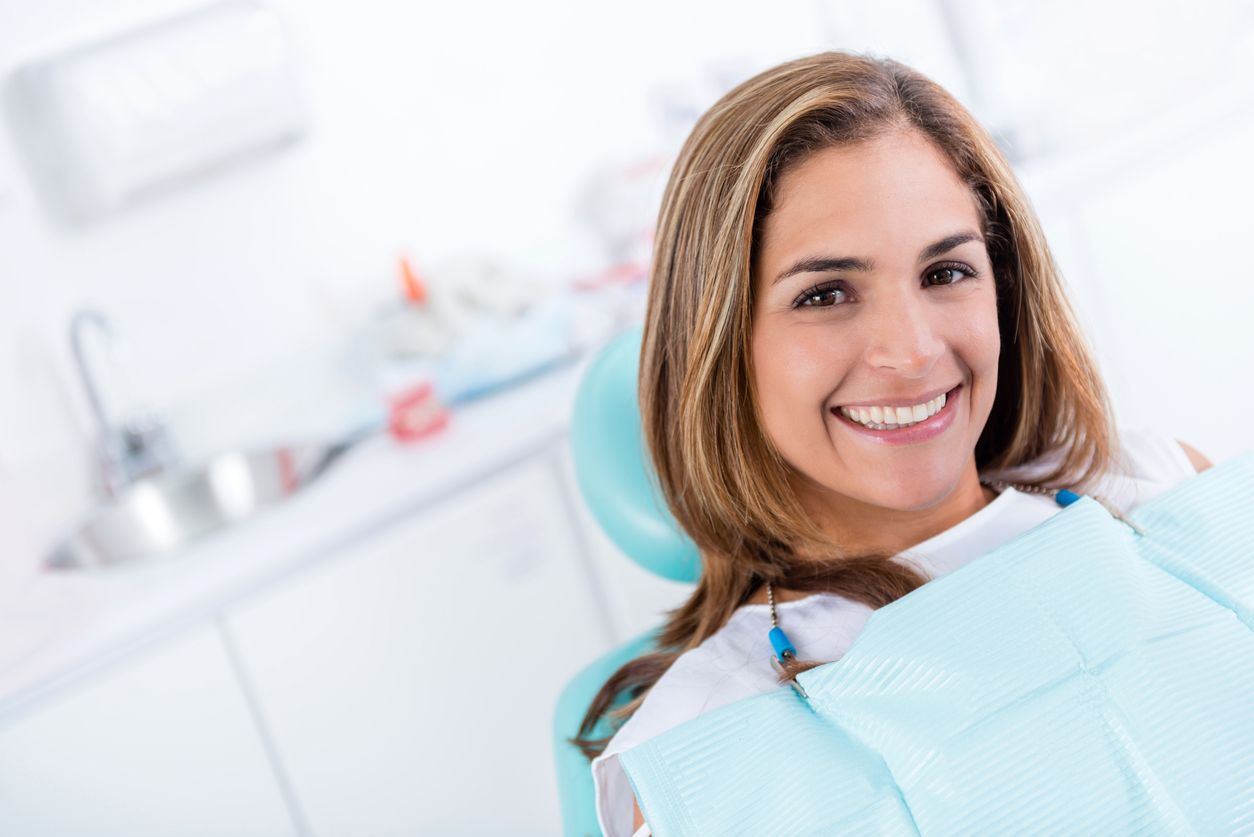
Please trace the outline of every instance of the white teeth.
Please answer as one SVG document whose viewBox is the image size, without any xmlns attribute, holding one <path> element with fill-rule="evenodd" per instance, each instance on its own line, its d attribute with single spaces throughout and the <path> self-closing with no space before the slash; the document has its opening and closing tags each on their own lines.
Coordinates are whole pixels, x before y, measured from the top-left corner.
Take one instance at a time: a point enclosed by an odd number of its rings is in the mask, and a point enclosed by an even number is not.
<svg viewBox="0 0 1254 837">
<path fill-rule="evenodd" d="M 936 413 L 946 405 L 946 393 L 927 402 L 909 407 L 886 407 L 877 406 L 867 407 L 839 407 L 841 414 L 866 426 L 876 429 L 894 429 L 903 428 L 925 420 Z"/>
</svg>

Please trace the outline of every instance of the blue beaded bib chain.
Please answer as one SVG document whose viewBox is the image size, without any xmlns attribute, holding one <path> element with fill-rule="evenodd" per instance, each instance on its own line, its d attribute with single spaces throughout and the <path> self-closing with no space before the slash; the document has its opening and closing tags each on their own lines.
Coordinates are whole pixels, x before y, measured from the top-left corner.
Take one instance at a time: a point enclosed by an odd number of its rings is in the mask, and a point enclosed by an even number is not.
<svg viewBox="0 0 1254 837">
<path fill-rule="evenodd" d="M 783 673 L 783 664 L 796 659 L 797 653 L 791 641 L 779 625 L 772 585 L 767 581 L 766 588 L 772 626 L 767 636 L 774 651 L 771 662 L 776 671 Z M 1020 484 L 1001 480 L 981 478 L 981 483 L 997 490 L 999 494 L 1007 487 L 1013 487 L 1021 492 L 1051 495 L 1059 506 L 1065 508 L 1085 496 L 1066 489 L 1053 490 L 1037 486 Z M 1110 502 L 1097 495 L 1089 495 L 1094 500 L 1101 504 L 1113 517 L 1128 525 L 1140 536 L 1145 532 L 1137 524 L 1123 516 Z M 808 697 L 804 690 L 793 677 L 788 682 L 803 698 Z"/>
</svg>

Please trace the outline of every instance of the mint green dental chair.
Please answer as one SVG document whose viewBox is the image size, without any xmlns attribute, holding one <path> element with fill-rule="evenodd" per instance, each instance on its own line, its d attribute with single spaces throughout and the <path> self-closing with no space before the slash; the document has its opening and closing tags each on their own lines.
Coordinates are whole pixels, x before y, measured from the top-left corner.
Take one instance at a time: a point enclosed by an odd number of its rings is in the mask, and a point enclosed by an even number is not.
<svg viewBox="0 0 1254 837">
<path fill-rule="evenodd" d="M 642 329 L 637 326 L 620 335 L 603 349 L 586 370 L 576 396 L 571 426 L 572 455 L 578 483 L 586 504 L 610 539 L 630 558 L 658 575 L 677 581 L 695 581 L 701 568 L 696 547 L 681 531 L 663 502 L 644 448 L 637 394 L 637 381 Z M 588 760 L 567 739 L 577 734 L 580 723 L 595 694 L 612 673 L 625 662 L 654 648 L 654 635 L 651 631 L 628 641 L 590 663 L 571 680 L 560 695 L 554 716 L 554 747 L 564 834 L 570 837 L 601 834 L 595 814 L 593 785 Z M 609 732 L 604 723 L 593 733 L 601 737 Z"/>
</svg>

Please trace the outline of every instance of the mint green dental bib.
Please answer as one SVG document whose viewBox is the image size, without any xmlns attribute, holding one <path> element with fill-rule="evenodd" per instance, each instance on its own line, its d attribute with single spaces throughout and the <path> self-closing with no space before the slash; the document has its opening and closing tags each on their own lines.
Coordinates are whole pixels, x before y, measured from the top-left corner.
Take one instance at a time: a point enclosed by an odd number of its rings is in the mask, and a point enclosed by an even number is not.
<svg viewBox="0 0 1254 837">
<path fill-rule="evenodd" d="M 1254 457 L 1253 451 L 1189 479 L 1129 515 L 1146 533 L 1139 536 L 1090 498 L 1083 498 L 1023 535 L 874 613 L 844 657 L 798 676 L 809 699 L 786 687 L 703 714 L 619 756 L 654 837 L 675 835 L 978 834 L 1254 834 Z"/>
</svg>

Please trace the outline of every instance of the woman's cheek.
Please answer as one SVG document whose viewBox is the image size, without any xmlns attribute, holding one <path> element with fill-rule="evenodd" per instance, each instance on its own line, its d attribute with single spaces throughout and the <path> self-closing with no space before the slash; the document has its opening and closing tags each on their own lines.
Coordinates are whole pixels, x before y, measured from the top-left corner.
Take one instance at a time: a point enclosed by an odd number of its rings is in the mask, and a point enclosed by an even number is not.
<svg viewBox="0 0 1254 837">
<path fill-rule="evenodd" d="M 988 291 L 970 299 L 963 316 L 949 320 L 958 326 L 957 342 L 967 348 L 968 353 L 979 359 L 979 365 L 986 367 L 990 361 L 995 364 L 1000 352 L 1000 333 L 996 300 L 990 285 Z"/>
</svg>

